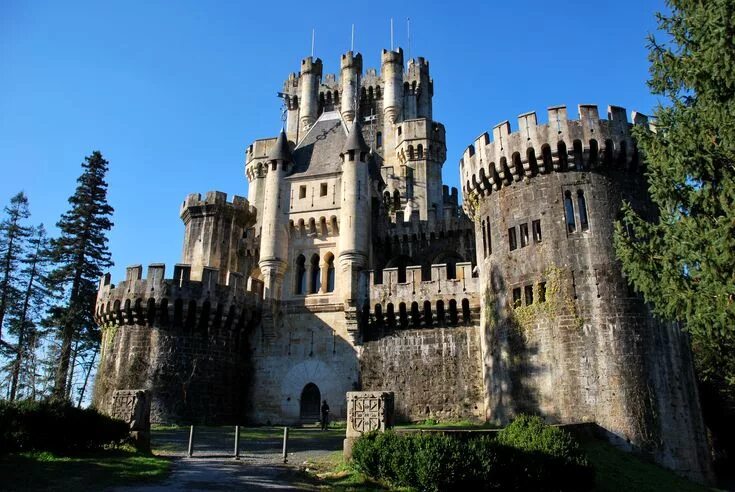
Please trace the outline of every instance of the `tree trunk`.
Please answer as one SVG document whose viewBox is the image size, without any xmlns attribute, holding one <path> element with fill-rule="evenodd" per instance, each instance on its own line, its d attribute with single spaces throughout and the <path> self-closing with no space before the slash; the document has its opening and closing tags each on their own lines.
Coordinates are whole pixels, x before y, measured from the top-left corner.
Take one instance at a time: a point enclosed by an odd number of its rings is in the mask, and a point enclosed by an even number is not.
<svg viewBox="0 0 735 492">
<path fill-rule="evenodd" d="M 93 366 L 100 346 L 96 346 L 94 350 L 92 359 L 88 365 L 83 385 L 81 389 L 78 401 L 77 407 L 81 408 L 81 403 L 82 403 L 88 382 L 91 372 Z"/>
<path fill-rule="evenodd" d="M 53 393 L 55 399 L 68 399 L 67 382 L 69 375 L 69 364 L 71 357 L 71 347 L 74 337 L 76 316 L 75 311 L 77 308 L 76 304 L 78 298 L 81 279 L 81 267 L 79 264 L 79 257 L 77 257 L 75 277 L 73 282 L 69 300 L 69 306 L 64 319 L 64 324 L 62 332 L 61 351 L 57 368 Z"/>
<path fill-rule="evenodd" d="M 67 381 L 66 380 L 65 397 L 66 399 L 71 400 L 72 398 L 72 391 L 74 374 L 77 363 L 80 342 L 78 338 L 75 342 L 72 358 L 69 370 L 69 375 Z"/>
<path fill-rule="evenodd" d="M 31 270 L 27 287 L 24 298 L 23 305 L 19 322 L 19 330 L 16 354 L 16 359 L 13 367 L 11 384 L 10 401 L 14 401 L 16 396 L 19 375 L 21 368 L 24 349 L 26 326 L 26 322 L 30 300 L 33 289 L 33 283 L 35 279 L 38 256 L 40 253 L 40 241 L 32 261 Z"/>
</svg>

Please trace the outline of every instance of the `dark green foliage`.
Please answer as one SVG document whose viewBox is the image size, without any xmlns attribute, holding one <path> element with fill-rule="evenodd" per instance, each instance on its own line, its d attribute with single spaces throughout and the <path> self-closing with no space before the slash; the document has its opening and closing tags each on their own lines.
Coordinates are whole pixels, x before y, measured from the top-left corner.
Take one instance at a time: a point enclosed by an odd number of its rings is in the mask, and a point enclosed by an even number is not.
<svg viewBox="0 0 735 492">
<path fill-rule="evenodd" d="M 567 432 L 546 425 L 538 418 L 522 417 L 497 436 L 461 437 L 432 432 L 401 435 L 393 432 L 365 434 L 355 442 L 353 449 L 353 464 L 357 470 L 372 478 L 386 480 L 397 485 L 412 487 L 421 490 L 458 490 L 464 488 L 468 490 L 590 490 L 594 482 L 594 473 L 576 442 Z"/>
<path fill-rule="evenodd" d="M 99 331 L 93 319 L 94 306 L 98 283 L 104 269 L 112 265 L 108 248 L 107 232 L 112 228 L 111 216 L 114 210 L 107 202 L 107 185 L 105 178 L 109 163 L 95 150 L 82 164 L 83 172 L 77 181 L 79 186 L 69 200 L 71 207 L 61 218 L 57 225 L 60 230 L 60 237 L 53 240 L 51 246 L 52 258 L 59 266 L 48 276 L 53 284 L 63 286 L 66 292 L 66 301 L 64 305 L 54 310 L 52 323 L 60 328 L 61 350 L 54 388 L 54 396 L 61 399 L 69 397 L 71 382 L 70 371 L 72 352 L 94 351 L 99 343 Z"/>
<path fill-rule="evenodd" d="M 4 208 L 5 217 L 0 224 L 0 349 L 4 344 L 2 340 L 2 331 L 5 324 L 5 316 L 13 306 L 19 303 L 22 291 L 17 279 L 20 262 L 24 252 L 25 242 L 31 234 L 31 228 L 23 223 L 30 215 L 28 204 L 28 199 L 22 191 L 12 197 L 9 205 Z"/>
<path fill-rule="evenodd" d="M 668 0 L 670 14 L 659 14 L 659 28 L 664 34 L 665 43 L 650 38 L 651 79 L 649 85 L 653 93 L 662 97 L 666 103 L 655 110 L 656 132 L 640 127 L 635 129 L 639 149 L 646 162 L 650 194 L 661 212 L 657 221 L 641 217 L 628 207 L 616 229 L 615 246 L 626 276 L 663 319 L 680 321 L 691 336 L 698 376 L 718 397 L 711 404 L 730 409 L 730 415 L 735 414 L 735 235 L 735 70 L 735 2 L 731 0 Z"/>
<path fill-rule="evenodd" d="M 0 401 L 0 448 L 3 452 L 20 451 L 49 451 L 57 453 L 70 453 L 93 449 L 98 449 L 111 444 L 117 444 L 128 438 L 129 428 L 125 422 L 105 416 L 93 409 L 80 409 L 63 402 L 33 402 L 29 401 L 15 402 Z"/>
</svg>

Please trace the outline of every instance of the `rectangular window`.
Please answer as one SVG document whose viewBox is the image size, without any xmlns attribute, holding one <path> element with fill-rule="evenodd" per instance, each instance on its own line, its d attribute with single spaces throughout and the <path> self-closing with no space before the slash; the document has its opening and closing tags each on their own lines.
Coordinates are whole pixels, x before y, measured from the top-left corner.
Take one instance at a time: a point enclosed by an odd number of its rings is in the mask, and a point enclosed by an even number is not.
<svg viewBox="0 0 735 492">
<path fill-rule="evenodd" d="M 520 242 L 521 248 L 522 248 L 528 245 L 529 241 L 529 236 L 528 225 L 529 224 L 525 223 L 519 226 L 520 230 Z"/>
<path fill-rule="evenodd" d="M 382 140 L 382 132 L 377 132 L 376 139 L 376 144 L 377 148 L 381 148 L 383 143 Z"/>
<path fill-rule="evenodd" d="M 539 282 L 538 293 L 538 298 L 539 296 L 538 302 L 543 304 L 546 300 L 546 282 L 541 282 L 540 284 Z"/>
<path fill-rule="evenodd" d="M 326 183 L 321 183 L 320 186 L 320 196 L 322 197 L 327 195 L 328 193 L 328 184 Z"/>
<path fill-rule="evenodd" d="M 299 198 L 302 199 L 306 197 L 306 191 L 307 189 L 305 185 L 301 185 L 299 189 Z"/>
<path fill-rule="evenodd" d="M 533 287 L 532 285 L 528 285 L 524 287 L 525 301 L 525 305 L 529 305 L 533 304 Z"/>
<path fill-rule="evenodd" d="M 509 246 L 509 250 L 512 251 L 517 249 L 517 239 L 515 227 L 508 229 Z"/>
<path fill-rule="evenodd" d="M 513 307 L 520 307 L 521 305 L 521 289 L 519 286 L 518 288 L 514 288 L 512 292 L 513 300 Z"/>
<path fill-rule="evenodd" d="M 542 242 L 541 223 L 540 219 L 538 220 L 534 220 L 532 223 L 532 227 L 534 242 L 538 243 Z"/>
</svg>

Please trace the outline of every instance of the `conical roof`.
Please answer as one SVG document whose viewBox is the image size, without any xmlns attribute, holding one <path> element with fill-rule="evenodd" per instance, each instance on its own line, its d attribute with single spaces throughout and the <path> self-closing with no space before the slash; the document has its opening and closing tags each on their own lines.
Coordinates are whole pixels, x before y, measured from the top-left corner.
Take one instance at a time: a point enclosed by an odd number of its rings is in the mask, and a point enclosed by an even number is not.
<svg viewBox="0 0 735 492">
<path fill-rule="evenodd" d="M 349 151 L 368 151 L 370 147 L 365 143 L 357 117 L 355 117 L 353 121 L 346 141 L 343 147 L 342 152 L 343 154 Z"/>
<path fill-rule="evenodd" d="M 288 162 L 292 162 L 292 158 L 291 153 L 286 135 L 283 128 L 277 138 L 275 145 L 271 149 L 268 156 L 268 160 L 279 160 Z"/>
</svg>

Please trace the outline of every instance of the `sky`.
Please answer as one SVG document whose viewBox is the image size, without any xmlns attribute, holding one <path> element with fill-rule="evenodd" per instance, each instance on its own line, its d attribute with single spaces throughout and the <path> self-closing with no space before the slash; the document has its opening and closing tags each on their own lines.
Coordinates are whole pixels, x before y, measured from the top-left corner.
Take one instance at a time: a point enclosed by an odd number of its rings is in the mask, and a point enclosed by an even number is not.
<svg viewBox="0 0 735 492">
<path fill-rule="evenodd" d="M 275 136 L 281 127 L 280 102 L 276 95 L 290 72 L 298 72 L 301 58 L 310 55 L 312 28 L 315 32 L 315 55 L 324 61 L 324 73 L 339 73 L 339 55 L 350 48 L 351 25 L 355 24 L 355 50 L 363 53 L 364 67 L 379 67 L 381 48 L 390 48 L 390 18 L 394 19 L 394 43 L 408 55 L 407 17 L 411 27 L 410 55 L 428 58 L 434 83 L 434 118 L 447 128 L 447 159 L 442 170 L 445 184 L 458 187 L 459 162 L 463 149 L 481 134 L 507 119 L 515 130 L 517 115 L 534 110 L 545 123 L 547 107 L 566 103 L 572 118 L 578 104 L 599 104 L 601 116 L 610 104 L 651 115 L 659 101 L 648 92 L 647 35 L 656 31 L 655 12 L 665 9 L 664 0 L 572 1 L 374 1 L 366 2 L 126 1 L 61 1 L 0 0 L 0 204 L 4 205 L 21 189 L 29 196 L 33 223 L 44 223 L 55 234 L 55 224 L 68 206 L 84 157 L 99 149 L 110 163 L 108 199 L 115 210 L 109 244 L 114 262 L 113 282 L 123 279 L 125 265 L 166 262 L 168 274 L 180 259 L 183 230 L 178 209 L 186 194 L 214 190 L 245 196 L 244 150 L 255 139 Z"/>
</svg>

